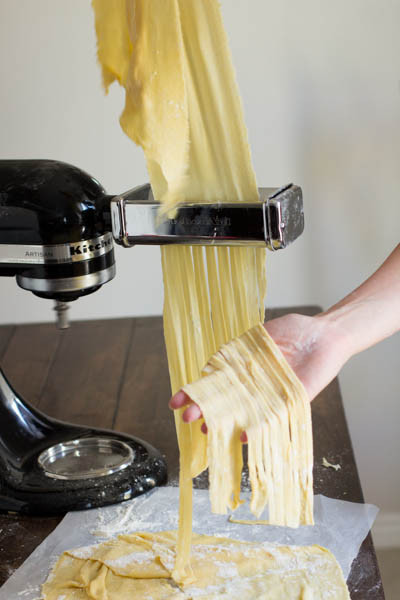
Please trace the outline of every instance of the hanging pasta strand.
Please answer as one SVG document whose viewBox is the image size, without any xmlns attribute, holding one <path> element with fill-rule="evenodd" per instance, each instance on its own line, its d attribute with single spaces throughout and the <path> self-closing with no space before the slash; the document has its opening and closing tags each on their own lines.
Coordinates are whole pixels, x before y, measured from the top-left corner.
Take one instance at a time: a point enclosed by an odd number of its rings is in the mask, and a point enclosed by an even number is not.
<svg viewBox="0 0 400 600">
<path fill-rule="evenodd" d="M 273 352 L 267 366 L 268 372 L 279 363 L 272 341 L 254 333 L 264 318 L 265 276 L 265 250 L 261 248 L 192 247 L 179 245 L 161 247 L 164 285 L 164 329 L 173 394 L 187 384 L 207 416 L 208 436 L 202 434 L 200 421 L 188 425 L 181 422 L 182 410 L 174 411 L 180 455 L 180 513 L 176 562 L 172 577 L 179 582 L 190 582 L 191 573 L 189 561 L 192 530 L 192 479 L 209 465 L 213 505 L 217 511 L 240 504 L 240 483 L 242 464 L 239 423 L 248 423 L 250 477 L 253 490 L 251 508 L 257 515 L 268 502 L 271 522 L 293 524 L 312 521 L 312 491 L 310 497 L 310 451 L 309 410 L 305 405 L 300 383 L 286 372 L 267 378 L 261 373 L 261 352 Z M 126 101 L 121 124 L 126 133 L 144 149 L 153 192 L 164 212 L 173 211 L 180 202 L 196 203 L 255 202 L 259 200 L 241 104 L 218 0 L 93 0 L 99 44 L 98 54 L 103 70 L 103 80 L 106 87 L 115 79 L 126 88 Z M 234 345 L 235 368 L 255 371 L 244 388 L 234 369 L 223 365 L 224 354 L 217 354 L 220 347 L 236 339 L 242 340 Z M 211 411 L 202 394 L 213 383 L 218 400 Z M 122 40 L 113 48 L 110 41 L 117 27 L 121 27 Z M 233 420 L 229 432 L 221 426 L 228 413 Z M 202 373 L 202 368 L 211 358 L 213 373 Z M 226 469 L 220 478 L 217 472 L 217 456 Z M 249 338 L 239 338 L 249 330 L 253 331 Z M 251 362 L 249 347 L 254 354 L 255 365 Z"/>
</svg>

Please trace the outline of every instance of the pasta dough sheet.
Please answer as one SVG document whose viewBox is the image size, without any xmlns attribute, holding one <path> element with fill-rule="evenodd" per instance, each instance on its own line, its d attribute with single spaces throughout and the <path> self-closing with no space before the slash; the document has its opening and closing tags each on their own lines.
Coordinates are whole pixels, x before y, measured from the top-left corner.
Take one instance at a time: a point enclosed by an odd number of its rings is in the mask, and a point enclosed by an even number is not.
<svg viewBox="0 0 400 600">
<path fill-rule="evenodd" d="M 237 541 L 209 536 L 193 535 L 192 566 L 196 581 L 193 585 L 179 587 L 168 577 L 175 561 L 176 532 L 162 532 L 157 534 L 141 533 L 120 536 L 115 540 L 97 545 L 68 551 L 61 556 L 43 589 L 44 600 L 118 600 L 122 598 L 132 600 L 185 600 L 198 599 L 283 600 L 346 600 L 350 598 L 339 566 L 330 552 L 316 545 L 305 547 L 288 547 Z"/>
<path fill-rule="evenodd" d="M 234 509 L 240 504 L 240 490 L 242 466 L 242 445 L 240 439 L 241 432 L 246 431 L 248 439 L 248 462 L 252 496 L 250 508 L 258 517 L 269 503 L 269 524 L 297 527 L 301 524 L 313 524 L 313 462 L 311 406 L 305 389 L 261 323 L 223 346 L 209 361 L 203 371 L 203 377 L 197 381 L 184 387 L 190 398 L 200 406 L 208 428 L 207 442 L 211 504 L 214 512 L 226 513 L 227 508 Z"/>
</svg>

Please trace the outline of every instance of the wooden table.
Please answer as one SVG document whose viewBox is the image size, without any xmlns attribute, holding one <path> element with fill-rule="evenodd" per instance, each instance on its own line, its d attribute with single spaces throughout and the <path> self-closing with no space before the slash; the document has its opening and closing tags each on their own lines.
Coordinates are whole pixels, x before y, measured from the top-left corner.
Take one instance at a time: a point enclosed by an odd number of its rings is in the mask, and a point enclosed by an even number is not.
<svg viewBox="0 0 400 600">
<path fill-rule="evenodd" d="M 161 317 L 150 317 L 80 322 L 73 323 L 69 330 L 60 332 L 51 324 L 12 326 L 0 326 L 0 363 L 11 383 L 21 395 L 50 416 L 75 423 L 114 429 L 138 436 L 150 442 L 164 454 L 167 460 L 170 485 L 178 484 L 178 453 L 172 415 L 167 405 L 170 391 Z M 334 380 L 312 404 L 315 460 L 314 473 L 314 490 L 329 497 L 363 503 L 363 497 L 337 380 Z M 54 517 L 33 518 L 14 515 L 0 515 L 0 585 L 14 572 L 46 536 L 56 527 L 61 519 Z M 352 600 L 384 600 L 384 594 L 372 540 L 370 534 L 364 542 L 353 565 L 348 582 Z M 342 468 L 338 472 L 321 466 L 323 456 L 333 463 L 340 463 Z M 316 307 L 302 307 L 291 310 L 315 315 Z M 282 315 L 289 310 L 269 311 L 268 318 Z M 198 486 L 204 485 L 201 478 Z"/>
</svg>

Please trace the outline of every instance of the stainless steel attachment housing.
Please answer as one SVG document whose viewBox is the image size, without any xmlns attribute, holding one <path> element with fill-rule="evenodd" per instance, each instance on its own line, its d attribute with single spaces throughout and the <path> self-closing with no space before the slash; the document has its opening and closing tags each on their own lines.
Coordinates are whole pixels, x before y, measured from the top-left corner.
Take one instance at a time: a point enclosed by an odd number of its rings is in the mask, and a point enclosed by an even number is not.
<svg viewBox="0 0 400 600">
<path fill-rule="evenodd" d="M 145 245 L 180 244 L 195 245 L 224 245 L 231 246 L 238 245 L 267 246 L 271 251 L 284 248 L 296 239 L 304 230 L 304 218 L 301 187 L 292 184 L 279 188 L 259 188 L 260 203 L 245 203 L 239 202 L 212 204 L 181 204 L 173 217 L 160 216 L 159 211 L 160 205 L 154 199 L 150 185 L 145 184 L 112 199 L 111 204 L 112 232 L 116 242 L 126 247 L 130 247 L 138 244 Z"/>
</svg>

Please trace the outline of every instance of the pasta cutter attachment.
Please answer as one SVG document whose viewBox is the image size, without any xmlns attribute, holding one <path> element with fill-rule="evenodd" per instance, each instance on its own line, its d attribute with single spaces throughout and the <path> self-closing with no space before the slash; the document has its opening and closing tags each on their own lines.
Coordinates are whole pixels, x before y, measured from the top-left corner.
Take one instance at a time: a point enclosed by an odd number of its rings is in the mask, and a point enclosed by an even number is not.
<svg viewBox="0 0 400 600">
<path fill-rule="evenodd" d="M 266 246 L 271 250 L 283 249 L 300 236 L 304 228 L 304 219 L 302 189 L 293 183 L 280 188 L 259 188 L 260 201 L 256 203 L 231 202 L 233 203 L 181 204 L 172 218 L 159 215 L 159 204 L 154 199 L 150 184 L 145 184 L 111 199 L 111 210 L 112 230 L 115 241 L 125 247 L 144 245 L 182 244 L 193 245 L 219 245 L 234 246 L 239 245 Z"/>
</svg>

